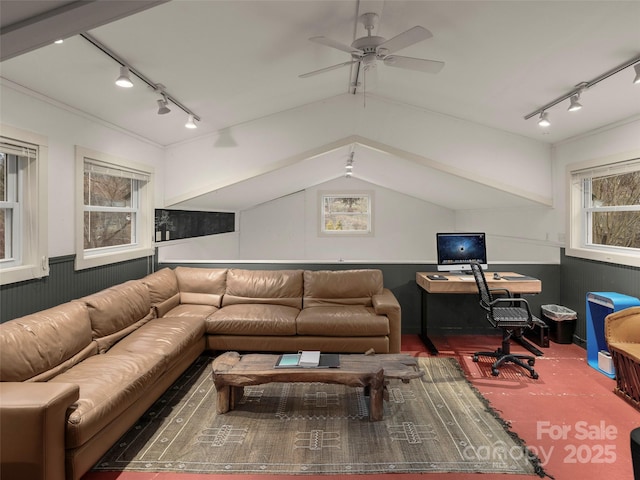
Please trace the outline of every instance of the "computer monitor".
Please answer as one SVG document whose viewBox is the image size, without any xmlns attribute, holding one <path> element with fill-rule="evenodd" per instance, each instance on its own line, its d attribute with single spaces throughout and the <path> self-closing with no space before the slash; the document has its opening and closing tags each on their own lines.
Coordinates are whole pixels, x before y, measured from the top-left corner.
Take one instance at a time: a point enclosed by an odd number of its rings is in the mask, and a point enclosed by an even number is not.
<svg viewBox="0 0 640 480">
<path fill-rule="evenodd" d="M 437 233 L 436 243 L 437 253 L 437 271 L 460 272 L 470 271 L 470 261 L 476 261 L 480 263 L 482 269 L 486 270 L 488 267 L 485 237 L 485 233 Z"/>
</svg>

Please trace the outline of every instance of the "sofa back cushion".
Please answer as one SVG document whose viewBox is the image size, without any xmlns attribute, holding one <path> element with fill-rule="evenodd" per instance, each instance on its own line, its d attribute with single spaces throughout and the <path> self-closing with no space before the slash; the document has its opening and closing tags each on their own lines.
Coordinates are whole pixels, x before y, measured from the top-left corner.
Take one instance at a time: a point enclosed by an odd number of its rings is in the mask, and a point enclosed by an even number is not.
<svg viewBox="0 0 640 480">
<path fill-rule="evenodd" d="M 208 305 L 220 307 L 222 297 L 225 293 L 227 273 L 227 269 L 217 269 L 190 267 L 176 267 L 174 271 L 177 278 L 180 295 L 180 303 L 185 304 Z"/>
<path fill-rule="evenodd" d="M 222 306 L 238 304 L 257 303 L 281 305 L 302 309 L 303 275 L 303 270 L 252 270 L 230 269 L 227 276 L 227 288 L 223 299 Z"/>
<path fill-rule="evenodd" d="M 151 308 L 149 291 L 146 285 L 138 280 L 133 280 L 106 289 L 78 300 L 87 306 L 90 318 L 93 338 L 97 341 L 99 350 L 102 354 L 119 340 L 141 326 L 156 315 Z"/>
<path fill-rule="evenodd" d="M 92 341 L 91 324 L 86 306 L 77 302 L 69 302 L 58 306 L 0 324 L 0 381 L 47 380 L 71 367 L 82 360 L 97 353 L 96 343 Z"/>
<path fill-rule="evenodd" d="M 370 297 L 383 292 L 383 276 L 381 270 L 373 269 L 360 269 L 356 270 L 328 271 L 304 271 L 304 294 L 303 303 L 304 307 L 348 305 L 363 305 L 369 307 L 373 305 Z"/>
<path fill-rule="evenodd" d="M 157 317 L 163 317 L 166 313 L 180 304 L 180 295 L 177 277 L 174 271 L 169 268 L 165 268 L 146 276 L 142 280 L 149 290 L 150 302 L 152 306 L 156 311 Z"/>
</svg>

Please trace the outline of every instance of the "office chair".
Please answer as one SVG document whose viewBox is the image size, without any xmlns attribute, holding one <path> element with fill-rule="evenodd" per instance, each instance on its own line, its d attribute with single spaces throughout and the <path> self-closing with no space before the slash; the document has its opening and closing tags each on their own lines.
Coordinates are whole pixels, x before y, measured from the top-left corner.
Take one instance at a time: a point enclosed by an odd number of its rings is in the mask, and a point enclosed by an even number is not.
<svg viewBox="0 0 640 480">
<path fill-rule="evenodd" d="M 479 356 L 485 356 L 497 359 L 492 365 L 492 376 L 499 376 L 499 367 L 505 363 L 513 363 L 527 370 L 533 379 L 537 379 L 538 375 L 533 368 L 536 357 L 529 355 L 514 354 L 510 352 L 510 341 L 512 337 L 520 338 L 525 328 L 532 328 L 535 323 L 542 322 L 531 314 L 528 303 L 525 299 L 512 297 L 508 289 L 489 289 L 483 272 L 479 263 L 471 261 L 471 269 L 476 282 L 480 297 L 480 306 L 486 313 L 486 318 L 494 328 L 501 328 L 503 332 L 502 343 L 501 347 L 492 352 L 483 351 L 474 353 L 473 361 L 478 362 Z M 494 292 L 500 292 L 507 297 L 492 297 Z"/>
</svg>

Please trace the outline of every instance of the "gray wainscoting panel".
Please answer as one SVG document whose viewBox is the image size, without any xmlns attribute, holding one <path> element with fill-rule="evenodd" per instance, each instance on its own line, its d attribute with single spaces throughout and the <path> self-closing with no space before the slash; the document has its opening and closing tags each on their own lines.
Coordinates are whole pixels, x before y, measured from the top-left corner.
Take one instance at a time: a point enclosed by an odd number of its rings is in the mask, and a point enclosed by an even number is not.
<svg viewBox="0 0 640 480">
<path fill-rule="evenodd" d="M 79 271 L 74 270 L 75 255 L 50 258 L 50 273 L 48 277 L 7 285 L 0 286 L 0 323 L 48 308 L 101 290 L 128 280 L 141 278 L 153 269 L 153 262 L 152 257 L 143 258 Z"/>
<path fill-rule="evenodd" d="M 586 295 L 590 292 L 615 292 L 640 298 L 640 268 L 613 264 L 567 256 L 562 248 L 561 257 L 562 272 L 561 297 L 561 304 L 573 310 L 578 314 L 574 342 L 585 346 L 586 340 Z"/>
</svg>

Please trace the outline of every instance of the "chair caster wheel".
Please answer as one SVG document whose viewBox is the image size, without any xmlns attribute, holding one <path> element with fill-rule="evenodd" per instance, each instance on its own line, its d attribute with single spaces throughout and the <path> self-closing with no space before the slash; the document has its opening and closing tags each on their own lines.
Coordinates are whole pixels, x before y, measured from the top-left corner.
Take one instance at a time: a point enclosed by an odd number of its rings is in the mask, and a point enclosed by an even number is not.
<svg viewBox="0 0 640 480">
<path fill-rule="evenodd" d="M 527 363 L 528 363 L 529 366 L 534 366 L 535 364 L 535 360 L 533 359 L 529 359 Z"/>
<path fill-rule="evenodd" d="M 492 376 L 498 376 L 499 374 L 499 373 L 498 369 L 492 369 Z"/>
<path fill-rule="evenodd" d="M 533 380 L 534 379 L 538 379 L 539 377 L 538 373 L 536 372 L 532 372 L 531 376 Z"/>
<path fill-rule="evenodd" d="M 478 355 L 474 355 L 473 358 L 473 362 L 477 362 L 476 363 L 479 361 L 479 357 Z"/>
</svg>

